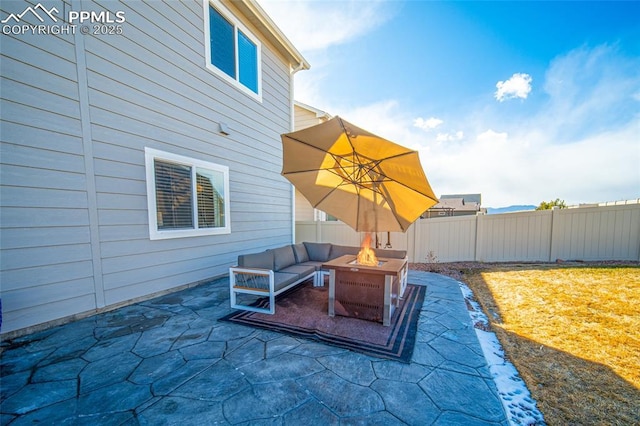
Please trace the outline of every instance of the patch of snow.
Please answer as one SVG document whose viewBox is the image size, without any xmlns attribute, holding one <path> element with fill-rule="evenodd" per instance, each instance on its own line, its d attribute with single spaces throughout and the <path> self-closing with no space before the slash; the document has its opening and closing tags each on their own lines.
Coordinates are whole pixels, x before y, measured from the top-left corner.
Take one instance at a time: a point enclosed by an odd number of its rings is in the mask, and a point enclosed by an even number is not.
<svg viewBox="0 0 640 426">
<path fill-rule="evenodd" d="M 473 322 L 477 337 L 480 343 L 490 371 L 495 383 L 503 406 L 507 415 L 510 425 L 514 426 L 529 425 L 545 425 L 543 417 L 529 391 L 513 364 L 506 359 L 504 351 L 495 334 L 489 330 L 489 321 L 479 305 L 474 299 L 472 291 L 466 284 L 459 282 L 460 288 L 469 308 L 469 314 Z"/>
</svg>

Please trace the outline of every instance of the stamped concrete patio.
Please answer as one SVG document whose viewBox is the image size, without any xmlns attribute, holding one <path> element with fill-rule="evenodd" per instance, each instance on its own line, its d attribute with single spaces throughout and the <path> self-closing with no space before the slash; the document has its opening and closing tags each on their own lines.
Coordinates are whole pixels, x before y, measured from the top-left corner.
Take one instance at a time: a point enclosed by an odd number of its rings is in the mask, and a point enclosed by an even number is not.
<svg viewBox="0 0 640 426">
<path fill-rule="evenodd" d="M 410 364 L 370 357 L 342 349 L 216 320 L 229 313 L 228 282 L 225 278 L 16 339 L 9 345 L 3 342 L 1 390 L 1 425 L 42 424 L 69 425 L 192 425 L 228 424 L 381 425 L 507 425 L 507 419 L 457 282 L 445 276 L 410 270 L 409 283 L 428 286 L 421 314 L 415 350 Z"/>
</svg>

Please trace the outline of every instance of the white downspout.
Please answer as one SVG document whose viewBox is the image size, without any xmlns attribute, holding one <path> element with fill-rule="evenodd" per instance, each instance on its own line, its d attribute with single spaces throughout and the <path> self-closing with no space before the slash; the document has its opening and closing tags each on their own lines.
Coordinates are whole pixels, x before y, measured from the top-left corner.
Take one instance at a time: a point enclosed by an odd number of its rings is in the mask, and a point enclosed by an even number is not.
<svg viewBox="0 0 640 426">
<path fill-rule="evenodd" d="M 295 131 L 295 119 L 294 98 L 295 100 L 294 91 L 294 76 L 298 71 L 303 70 L 305 66 L 304 62 L 300 62 L 296 68 L 291 68 L 290 73 L 290 130 L 291 132 Z M 296 240 L 296 233 L 295 224 L 296 220 L 295 209 L 296 206 L 295 201 L 295 187 L 291 183 L 291 197 L 292 217 L 292 221 L 291 225 L 292 229 L 292 244 L 295 244 Z"/>
</svg>

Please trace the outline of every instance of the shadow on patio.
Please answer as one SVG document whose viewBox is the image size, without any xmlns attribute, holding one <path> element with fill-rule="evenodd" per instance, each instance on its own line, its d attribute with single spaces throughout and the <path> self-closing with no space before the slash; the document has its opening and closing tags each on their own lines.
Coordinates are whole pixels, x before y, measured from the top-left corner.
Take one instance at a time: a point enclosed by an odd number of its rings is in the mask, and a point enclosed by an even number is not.
<svg viewBox="0 0 640 426">
<path fill-rule="evenodd" d="M 420 317 L 415 350 L 410 364 L 367 356 L 336 347 L 217 320 L 230 312 L 228 278 L 221 278 L 201 285 L 2 343 L 2 424 L 16 425 L 37 422 L 44 424 L 297 424 L 303 421 L 307 424 L 428 424 L 508 425 L 502 404 L 473 327 L 458 282 L 445 276 L 411 270 L 408 282 L 428 287 Z"/>
</svg>

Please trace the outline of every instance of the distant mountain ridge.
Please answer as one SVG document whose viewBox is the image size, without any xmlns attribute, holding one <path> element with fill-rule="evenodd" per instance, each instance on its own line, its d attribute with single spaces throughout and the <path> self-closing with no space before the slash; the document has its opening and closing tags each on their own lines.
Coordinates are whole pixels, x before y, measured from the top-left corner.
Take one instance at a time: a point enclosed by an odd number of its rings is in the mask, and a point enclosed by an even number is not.
<svg viewBox="0 0 640 426">
<path fill-rule="evenodd" d="M 511 206 L 495 208 L 489 207 L 487 209 L 487 214 L 496 214 L 512 212 L 521 211 L 528 211 L 535 210 L 537 206 L 531 205 L 513 205 Z"/>
</svg>

